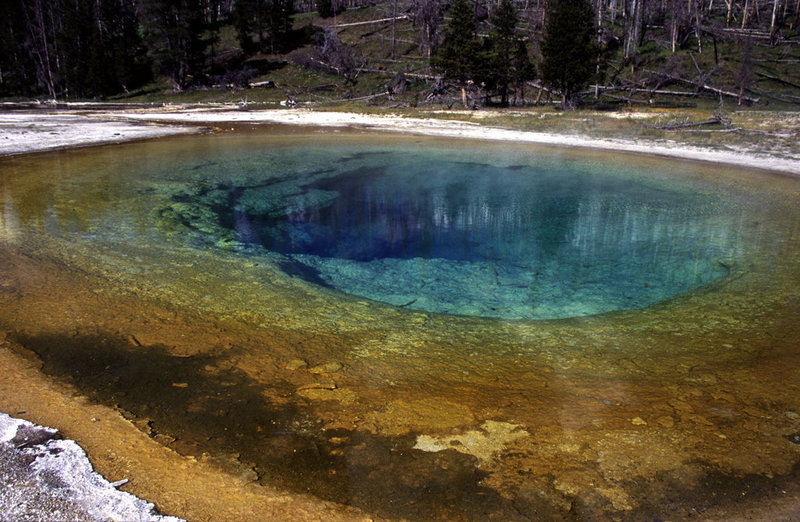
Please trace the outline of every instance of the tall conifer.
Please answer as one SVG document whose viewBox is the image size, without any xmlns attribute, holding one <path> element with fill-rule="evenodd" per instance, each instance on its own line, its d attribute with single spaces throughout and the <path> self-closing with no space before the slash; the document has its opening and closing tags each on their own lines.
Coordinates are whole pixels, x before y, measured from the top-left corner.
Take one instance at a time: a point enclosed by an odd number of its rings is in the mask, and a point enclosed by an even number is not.
<svg viewBox="0 0 800 522">
<path fill-rule="evenodd" d="M 562 91 L 562 108 L 574 108 L 578 102 L 577 93 L 586 86 L 596 71 L 598 51 L 594 21 L 594 12 L 589 0 L 550 0 L 545 35 L 541 45 L 543 59 L 541 63 L 541 73 L 543 80 L 553 88 Z"/>
<path fill-rule="evenodd" d="M 466 86 L 470 81 L 474 81 L 481 66 L 481 43 L 476 34 L 473 9 L 465 0 L 454 0 L 449 9 L 451 19 L 446 28 L 443 45 L 438 49 L 431 60 L 433 68 L 443 73 L 445 77 L 459 83 L 462 89 L 462 100 L 467 106 L 466 93 Z"/>
<path fill-rule="evenodd" d="M 514 63 L 515 53 L 518 52 L 516 31 L 517 25 L 517 15 L 511 0 L 502 0 L 490 19 L 493 26 L 489 36 L 489 46 L 490 60 L 488 64 L 490 79 L 497 89 L 501 97 L 501 105 L 508 106 L 508 90 L 514 76 Z"/>
</svg>

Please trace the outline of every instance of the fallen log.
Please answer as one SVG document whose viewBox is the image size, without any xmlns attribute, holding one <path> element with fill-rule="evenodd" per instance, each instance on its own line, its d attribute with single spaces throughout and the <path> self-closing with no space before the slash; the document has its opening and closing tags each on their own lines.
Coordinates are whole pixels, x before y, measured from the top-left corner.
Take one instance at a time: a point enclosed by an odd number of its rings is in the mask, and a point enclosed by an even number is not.
<svg viewBox="0 0 800 522">
<path fill-rule="evenodd" d="M 612 99 L 626 102 L 630 104 L 636 103 L 645 105 L 649 105 L 651 101 L 645 100 L 639 100 L 634 98 L 623 96 L 617 96 L 609 94 L 604 95 Z"/>
<path fill-rule="evenodd" d="M 400 20 L 409 19 L 408 15 L 399 15 L 401 16 L 387 18 L 364 21 L 360 22 L 342 23 L 337 24 L 336 28 L 360 26 L 365 25 L 380 23 L 390 22 L 394 20 Z"/>
<path fill-rule="evenodd" d="M 779 82 L 780 83 L 796 88 L 800 89 L 800 85 L 791 82 L 778 77 L 774 76 L 761 72 L 756 71 L 755 74 L 761 77 Z"/>
<path fill-rule="evenodd" d="M 719 113 L 715 113 L 713 116 L 706 120 L 698 122 L 691 122 L 687 121 L 679 122 L 675 122 L 664 124 L 644 124 L 646 127 L 661 130 L 675 130 L 691 128 L 709 125 L 715 125 L 719 124 L 724 126 L 726 129 L 730 129 L 732 123 L 730 119 L 724 117 Z"/>
<path fill-rule="evenodd" d="M 638 87 L 638 88 L 627 87 L 605 86 L 598 86 L 598 89 L 602 92 L 609 92 L 622 91 L 632 93 L 648 93 L 653 95 L 658 94 L 676 96 L 696 96 L 696 93 L 688 91 L 680 91 L 660 89 L 650 89 Z M 594 86 L 591 86 L 591 90 L 594 91 Z"/>
<path fill-rule="evenodd" d="M 390 75 L 395 76 L 399 71 L 387 69 L 364 68 L 361 70 L 366 73 L 381 74 Z M 433 75 L 428 74 L 407 72 L 402 72 L 405 76 L 413 78 L 417 78 L 427 80 L 434 80 L 438 77 Z"/>
<path fill-rule="evenodd" d="M 761 98 L 754 98 L 747 96 L 742 96 L 738 93 L 711 86 L 704 82 L 700 82 L 700 83 L 673 75 L 666 74 L 662 72 L 645 69 L 645 72 L 665 77 L 690 85 L 696 86 L 700 90 L 707 90 L 716 94 L 732 97 L 751 103 L 758 103 Z"/>
</svg>

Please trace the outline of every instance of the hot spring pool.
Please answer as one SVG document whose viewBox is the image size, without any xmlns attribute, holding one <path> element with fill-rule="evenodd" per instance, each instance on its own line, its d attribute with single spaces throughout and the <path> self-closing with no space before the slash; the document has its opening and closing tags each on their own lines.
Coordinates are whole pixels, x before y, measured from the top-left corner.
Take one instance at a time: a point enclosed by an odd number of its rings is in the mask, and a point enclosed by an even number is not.
<svg viewBox="0 0 800 522">
<path fill-rule="evenodd" d="M 743 484 L 761 495 L 796 478 L 800 449 L 792 436 L 800 431 L 800 266 L 800 183 L 792 177 L 674 160 L 503 143 L 277 128 L 181 138 L 5 159 L 0 163 L 1 327 L 17 347 L 36 353 L 47 377 L 94 401 L 111 406 L 180 455 L 210 455 L 225 473 L 252 472 L 252 480 L 355 507 L 377 517 L 461 519 L 591 516 L 657 516 L 666 507 L 681 517 L 699 509 L 728 508 Z"/>
<path fill-rule="evenodd" d="M 585 158 L 568 159 L 556 153 L 465 150 L 405 143 L 374 145 L 352 142 L 326 144 L 299 142 L 278 147 L 255 150 L 244 148 L 194 159 L 181 168 L 192 169 L 181 187 L 161 188 L 171 201 L 161 212 L 165 220 L 193 229 L 209 230 L 208 241 L 229 241 L 233 249 L 254 257 L 263 256 L 275 261 L 282 270 L 314 284 L 403 307 L 430 312 L 516 319 L 561 318 L 640 308 L 725 277 L 746 243 L 741 233 L 741 202 L 693 180 L 671 174 L 670 168 L 648 171 Z M 171 178 L 174 168 L 161 175 Z"/>
</svg>

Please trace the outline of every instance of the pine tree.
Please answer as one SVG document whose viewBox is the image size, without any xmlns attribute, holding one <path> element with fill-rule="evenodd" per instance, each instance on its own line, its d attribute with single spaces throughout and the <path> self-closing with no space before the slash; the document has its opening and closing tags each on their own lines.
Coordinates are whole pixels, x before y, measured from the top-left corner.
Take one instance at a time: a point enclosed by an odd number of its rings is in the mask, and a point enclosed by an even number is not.
<svg viewBox="0 0 800 522">
<path fill-rule="evenodd" d="M 208 42 L 203 37 L 206 26 L 199 0 L 142 0 L 140 5 L 142 21 L 153 56 L 160 71 L 170 76 L 175 91 L 183 91 L 202 72 L 205 60 L 205 52 Z"/>
<path fill-rule="evenodd" d="M 293 2 L 289 0 L 239 0 L 236 5 L 234 13 L 234 21 L 237 31 L 237 37 L 240 44 L 245 53 L 250 54 L 257 49 L 263 52 L 274 52 L 285 49 L 288 42 L 287 36 L 292 29 Z M 253 41 L 250 33 L 256 33 L 258 37 L 256 46 Z"/>
<path fill-rule="evenodd" d="M 271 52 L 285 50 L 288 44 L 288 36 L 292 28 L 292 16 L 294 12 L 293 0 L 271 0 L 267 11 L 270 46 Z"/>
<path fill-rule="evenodd" d="M 79 0 L 64 0 L 60 12 L 60 27 L 56 34 L 57 38 L 59 77 L 59 86 L 66 98 L 72 97 L 83 98 L 92 96 L 103 82 L 101 78 L 104 72 L 101 65 L 103 60 L 97 56 L 96 50 L 100 43 L 93 3 L 86 2 Z"/>
<path fill-rule="evenodd" d="M 516 34 L 517 16 L 511 0 L 502 0 L 489 21 L 493 26 L 488 39 L 489 53 L 489 78 L 501 95 L 501 105 L 508 106 L 508 92 L 514 73 L 514 63 L 515 55 L 519 50 L 517 43 L 518 38 Z"/>
<path fill-rule="evenodd" d="M 334 16 L 335 12 L 334 0 L 316 0 L 316 4 L 318 13 L 320 17 L 325 18 L 329 18 Z"/>
<path fill-rule="evenodd" d="M 598 52 L 598 45 L 595 40 L 594 11 L 588 0 L 550 0 L 545 36 L 541 44 L 543 59 L 541 63 L 541 73 L 543 80 L 553 88 L 562 91 L 562 108 L 575 108 L 578 101 L 577 92 L 586 87 L 589 81 L 596 72 Z"/>
<path fill-rule="evenodd" d="M 102 17 L 107 27 L 107 39 L 105 43 L 114 78 L 114 83 L 109 93 L 127 92 L 145 84 L 152 79 L 152 69 L 150 61 L 147 55 L 147 49 L 141 35 L 139 20 L 136 10 L 136 2 L 129 0 L 104 0 L 103 5 L 103 12 Z"/>
<path fill-rule="evenodd" d="M 516 94 L 524 104 L 524 97 L 525 83 L 530 80 L 536 77 L 537 72 L 535 67 L 531 61 L 526 43 L 521 39 L 516 39 L 516 48 L 512 59 L 513 66 L 511 79 L 515 87 Z"/>
<path fill-rule="evenodd" d="M 22 0 L 0 0 L 0 12 L 4 13 L 0 18 L 0 96 L 19 95 L 29 96 L 36 92 L 37 85 L 36 76 L 36 65 L 31 54 L 23 43 L 27 37 L 25 29 L 25 8 Z"/>
<path fill-rule="evenodd" d="M 453 80 L 460 84 L 462 89 L 462 100 L 467 108 L 466 91 L 466 85 L 470 82 L 475 80 L 480 71 L 482 63 L 481 43 L 476 34 L 473 10 L 466 0 L 454 0 L 449 9 L 451 19 L 445 30 L 444 42 L 434 55 L 431 61 L 433 68 L 443 73 L 446 78 Z"/>
<path fill-rule="evenodd" d="M 234 25 L 236 29 L 238 42 L 243 51 L 248 54 L 254 53 L 260 45 L 264 35 L 263 26 L 260 26 L 261 18 L 259 15 L 259 6 L 260 0 L 238 0 L 235 5 L 234 10 Z M 258 44 L 254 43 L 251 33 L 256 32 L 260 35 Z"/>
</svg>

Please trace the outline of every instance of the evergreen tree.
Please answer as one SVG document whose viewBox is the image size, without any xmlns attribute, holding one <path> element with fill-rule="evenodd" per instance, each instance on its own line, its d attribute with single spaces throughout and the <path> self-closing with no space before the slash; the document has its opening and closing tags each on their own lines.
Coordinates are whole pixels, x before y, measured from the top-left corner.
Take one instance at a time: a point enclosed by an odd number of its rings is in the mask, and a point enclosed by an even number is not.
<svg viewBox="0 0 800 522">
<path fill-rule="evenodd" d="M 264 52 L 274 52 L 285 49 L 288 42 L 288 36 L 292 27 L 293 4 L 292 0 L 239 0 L 236 5 L 234 13 L 234 21 L 237 31 L 237 37 L 240 44 L 245 53 L 249 54 L 257 50 Z M 254 43 L 251 34 L 257 34 L 257 43 Z"/>
<path fill-rule="evenodd" d="M 525 83 L 530 80 L 536 77 L 537 72 L 535 67 L 531 61 L 526 43 L 521 39 L 516 39 L 516 46 L 512 60 L 513 66 L 511 78 L 516 90 L 516 94 L 524 104 L 524 99 Z"/>
<path fill-rule="evenodd" d="M 149 68 L 139 32 L 139 25 L 133 0 L 55 0 L 48 2 L 41 0 L 0 0 L 0 6 L 9 16 L 0 20 L 0 94 L 40 95 L 44 93 L 52 97 L 73 97 L 90 98 L 119 92 L 143 84 L 150 79 Z"/>
<path fill-rule="evenodd" d="M 136 10 L 136 3 L 130 0 L 104 0 L 103 5 L 102 19 L 105 20 L 107 36 L 106 50 L 109 56 L 109 62 L 113 70 L 114 82 L 107 93 L 127 92 L 145 84 L 152 79 L 151 63 L 147 55 L 147 49 L 141 35 L 139 19 Z"/>
<path fill-rule="evenodd" d="M 29 96 L 37 91 L 36 66 L 30 54 L 23 43 L 27 37 L 24 24 L 25 16 L 22 0 L 0 0 L 0 12 L 4 13 L 0 18 L 0 96 L 22 95 Z"/>
<path fill-rule="evenodd" d="M 59 63 L 56 42 L 57 25 L 56 20 L 60 20 L 58 13 L 59 3 L 40 0 L 20 0 L 22 19 L 24 29 L 22 42 L 26 53 L 28 53 L 34 65 L 36 84 L 40 92 L 45 92 L 52 99 L 56 99 L 58 88 L 58 69 Z"/>
<path fill-rule="evenodd" d="M 235 5 L 234 10 L 234 25 L 236 29 L 238 42 L 243 51 L 247 54 L 255 52 L 263 39 L 263 26 L 259 26 L 261 19 L 259 11 L 259 6 L 260 0 L 238 0 Z M 252 33 L 257 32 L 260 37 L 257 45 L 253 40 Z"/>
<path fill-rule="evenodd" d="M 562 108 L 574 108 L 578 102 L 577 93 L 586 86 L 596 71 L 597 66 L 598 48 L 595 38 L 596 32 L 593 9 L 588 0 L 550 0 L 545 36 L 541 44 L 543 59 L 541 63 L 541 73 L 543 80 L 553 88 L 562 91 Z"/>
<path fill-rule="evenodd" d="M 482 64 L 482 54 L 481 43 L 476 34 L 473 9 L 465 0 L 454 0 L 449 9 L 451 19 L 446 28 L 443 45 L 436 52 L 431 61 L 433 68 L 443 73 L 446 78 L 453 80 L 461 85 L 463 102 L 467 107 L 466 96 L 466 85 L 479 75 Z"/>
<path fill-rule="evenodd" d="M 141 0 L 140 7 L 141 17 L 151 52 L 160 71 L 171 78 L 175 92 L 184 90 L 203 70 L 205 59 L 205 50 L 209 42 L 203 38 L 206 26 L 199 0 Z"/>
<path fill-rule="evenodd" d="M 489 36 L 489 62 L 491 83 L 497 88 L 501 97 L 501 105 L 508 106 L 508 91 L 514 75 L 515 55 L 518 51 L 516 30 L 517 22 L 517 15 L 511 0 L 502 0 L 489 20 L 493 26 Z"/>
<path fill-rule="evenodd" d="M 60 29 L 57 33 L 57 49 L 59 53 L 59 85 L 65 97 L 74 97 L 81 98 L 90 97 L 96 92 L 102 90 L 104 70 L 102 58 L 99 54 L 100 43 L 96 20 L 93 3 L 76 0 L 64 0 L 62 5 Z"/>
<path fill-rule="evenodd" d="M 292 28 L 292 16 L 294 12 L 293 0 L 272 0 L 269 2 L 268 15 L 268 24 L 271 52 L 286 50 L 288 43 L 288 36 Z"/>
<path fill-rule="evenodd" d="M 329 18 L 334 16 L 336 12 L 334 4 L 334 0 L 316 0 L 316 4 L 318 13 L 320 17 L 325 18 Z"/>
</svg>

